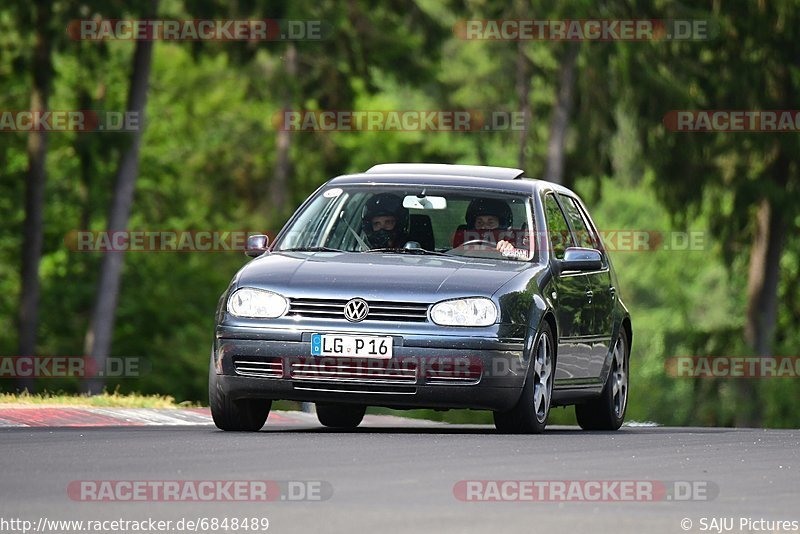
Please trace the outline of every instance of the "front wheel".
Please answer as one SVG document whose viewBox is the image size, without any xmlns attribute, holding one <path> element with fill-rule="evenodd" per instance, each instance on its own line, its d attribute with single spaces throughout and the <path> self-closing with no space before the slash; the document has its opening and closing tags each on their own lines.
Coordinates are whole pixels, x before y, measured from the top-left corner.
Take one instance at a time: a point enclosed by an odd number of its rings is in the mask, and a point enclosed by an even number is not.
<svg viewBox="0 0 800 534">
<path fill-rule="evenodd" d="M 271 408 L 271 400 L 257 399 L 244 399 L 234 400 L 225 393 L 218 382 L 218 376 L 215 371 L 212 360 L 209 371 L 209 403 L 213 420 L 215 424 L 219 429 L 227 431 L 247 431 L 254 432 L 259 430 L 264 426 Z"/>
<path fill-rule="evenodd" d="M 544 431 L 551 406 L 553 383 L 555 368 L 555 346 L 551 329 L 548 322 L 544 321 L 538 334 L 534 347 L 532 359 L 520 399 L 512 409 L 506 412 L 494 412 L 494 422 L 498 431 L 506 433 L 537 434 Z"/>
<path fill-rule="evenodd" d="M 355 429 L 361 422 L 365 414 L 366 406 L 348 405 L 316 404 L 316 411 L 319 422 L 326 427 L 344 429 Z"/>
<path fill-rule="evenodd" d="M 585 430 L 618 430 L 623 423 L 627 405 L 629 378 L 629 350 L 624 329 L 620 333 L 614 346 L 612 364 L 608 377 L 600 397 L 588 403 L 576 405 L 576 418 L 581 428 Z"/>
</svg>

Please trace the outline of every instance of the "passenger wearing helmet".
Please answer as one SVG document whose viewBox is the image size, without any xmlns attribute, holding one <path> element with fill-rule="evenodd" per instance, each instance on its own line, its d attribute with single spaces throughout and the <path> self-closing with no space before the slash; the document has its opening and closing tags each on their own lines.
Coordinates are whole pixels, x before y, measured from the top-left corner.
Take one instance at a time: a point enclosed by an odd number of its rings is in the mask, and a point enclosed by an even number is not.
<svg viewBox="0 0 800 534">
<path fill-rule="evenodd" d="M 510 230 L 513 223 L 513 213 L 508 203 L 500 199 L 480 198 L 472 201 L 468 207 L 466 214 L 467 231 L 478 231 L 479 238 L 486 240 L 487 233 L 496 238 L 497 242 L 496 249 L 501 252 L 509 252 L 515 249 L 514 245 L 508 241 L 500 238 L 505 232 L 498 232 L 498 230 Z M 514 232 L 509 232 L 507 238 Z"/>
<path fill-rule="evenodd" d="M 513 222 L 513 215 L 510 206 L 503 200 L 487 198 L 480 198 L 472 201 L 469 205 L 465 217 L 468 229 L 484 230 L 509 229 Z"/>
<path fill-rule="evenodd" d="M 408 237 L 406 230 L 409 219 L 409 213 L 407 208 L 403 207 L 403 201 L 401 197 L 390 193 L 380 193 L 371 197 L 362 210 L 362 230 L 366 236 L 370 246 L 374 248 L 400 248 L 406 243 Z"/>
</svg>

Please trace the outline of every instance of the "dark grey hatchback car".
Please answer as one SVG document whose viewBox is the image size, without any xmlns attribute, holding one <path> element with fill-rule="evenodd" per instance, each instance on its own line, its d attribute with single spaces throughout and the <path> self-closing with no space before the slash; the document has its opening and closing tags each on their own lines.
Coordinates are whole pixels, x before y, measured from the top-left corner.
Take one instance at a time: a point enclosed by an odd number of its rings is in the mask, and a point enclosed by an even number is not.
<svg viewBox="0 0 800 534">
<path fill-rule="evenodd" d="M 551 406 L 575 404 L 578 423 L 583 429 L 614 430 L 621 426 L 626 412 L 632 330 L 629 313 L 621 299 L 616 275 L 591 217 L 576 193 L 553 183 L 525 178 L 521 169 L 433 164 L 384 164 L 360 174 L 340 176 L 322 185 L 295 213 L 271 245 L 265 236 L 250 236 L 247 253 L 254 258 L 237 273 L 219 301 L 209 373 L 209 399 L 214 422 L 222 430 L 257 431 L 264 425 L 274 399 L 314 402 L 320 423 L 329 427 L 354 428 L 362 421 L 367 405 L 397 408 L 463 408 L 492 410 L 498 431 L 536 434 L 544 430 Z"/>
</svg>

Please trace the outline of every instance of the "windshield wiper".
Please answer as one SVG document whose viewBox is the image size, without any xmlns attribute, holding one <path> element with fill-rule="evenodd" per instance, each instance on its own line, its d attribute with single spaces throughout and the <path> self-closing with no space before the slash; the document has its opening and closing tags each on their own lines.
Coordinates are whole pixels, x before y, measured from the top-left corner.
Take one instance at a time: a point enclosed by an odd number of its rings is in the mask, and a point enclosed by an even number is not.
<svg viewBox="0 0 800 534">
<path fill-rule="evenodd" d="M 315 246 L 311 247 L 297 247 L 285 249 L 281 249 L 275 252 L 348 252 L 343 250 L 322 246 Z"/>
<path fill-rule="evenodd" d="M 425 255 L 448 256 L 452 256 L 443 252 L 433 251 L 420 248 L 379 248 L 377 249 L 370 249 L 363 252 L 368 253 L 388 253 L 411 254 Z"/>
</svg>

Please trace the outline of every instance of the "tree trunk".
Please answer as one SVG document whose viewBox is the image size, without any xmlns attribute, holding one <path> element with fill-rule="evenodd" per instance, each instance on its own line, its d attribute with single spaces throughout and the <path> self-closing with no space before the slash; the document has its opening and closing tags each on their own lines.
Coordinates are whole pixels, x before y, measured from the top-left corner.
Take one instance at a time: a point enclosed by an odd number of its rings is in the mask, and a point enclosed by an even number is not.
<svg viewBox="0 0 800 534">
<path fill-rule="evenodd" d="M 43 224 L 44 194 L 46 179 L 47 131 L 31 131 L 27 142 L 28 166 L 25 200 L 25 218 L 23 232 L 21 276 L 21 288 L 18 321 L 18 356 L 34 356 L 36 352 L 39 298 L 40 294 L 39 268 L 43 245 Z M 52 78 L 51 42 L 48 27 L 52 14 L 50 2 L 42 1 L 35 4 L 35 43 L 33 53 L 33 80 L 31 96 L 31 112 L 41 112 L 47 110 Z M 33 378 L 20 378 L 16 386 L 21 390 L 34 391 L 35 382 Z"/>
<path fill-rule="evenodd" d="M 575 72 L 579 47 L 577 43 L 568 43 L 560 67 L 556 101 L 552 114 L 550 126 L 550 135 L 547 148 L 547 157 L 545 171 L 545 180 L 561 184 L 564 184 L 565 150 L 566 136 L 572 107 L 572 103 L 575 84 Z"/>
<path fill-rule="evenodd" d="M 90 203 L 92 184 L 92 161 L 95 155 L 91 149 L 93 146 L 90 139 L 78 139 L 75 144 L 75 149 L 78 160 L 79 175 L 78 194 L 81 204 L 80 215 L 78 229 L 82 231 L 90 230 L 91 220 L 91 201 Z M 89 94 L 84 88 L 80 88 L 78 96 L 79 108 L 83 110 L 92 109 L 93 102 Z"/>
<path fill-rule="evenodd" d="M 139 129 L 131 134 L 131 144 L 122 155 L 117 173 L 115 189 L 109 214 L 107 230 L 110 232 L 126 230 L 129 218 L 139 166 L 139 153 L 143 129 L 153 45 L 153 41 L 137 41 L 133 59 L 133 68 L 131 76 L 127 110 L 138 113 L 139 121 Z M 117 304 L 124 253 L 120 251 L 106 253 L 103 258 L 99 282 L 91 322 L 85 338 L 85 354 L 90 355 L 95 370 L 104 370 L 112 342 L 115 314 Z M 104 381 L 103 377 L 92 377 L 86 381 L 86 389 L 91 395 L 102 392 Z M 152 12 L 156 12 L 156 4 L 154 0 Z"/>
<path fill-rule="evenodd" d="M 292 132 L 286 128 L 282 128 L 277 131 L 276 148 L 276 162 L 270 187 L 270 203 L 274 212 L 280 216 L 285 212 L 287 206 L 288 190 L 288 183 L 291 170 L 291 164 L 290 153 Z M 283 117 L 291 110 L 293 99 L 293 90 L 297 69 L 297 52 L 294 43 L 288 43 L 285 57 L 285 65 L 286 77 L 283 82 L 284 91 L 283 100 Z"/>
<path fill-rule="evenodd" d="M 774 331 L 777 322 L 779 266 L 785 240 L 786 226 L 780 212 L 776 210 L 768 199 L 763 199 L 757 208 L 756 225 L 750 257 L 748 281 L 745 331 L 745 339 L 755 355 L 763 357 L 773 356 Z M 735 422 L 736 426 L 760 427 L 763 419 L 763 408 L 758 396 L 755 379 L 743 379 L 737 381 L 738 402 Z M 776 166 L 776 172 L 788 172 L 788 166 L 785 162 Z M 783 181 L 779 176 L 778 183 Z"/>
<path fill-rule="evenodd" d="M 516 85 L 519 110 L 523 115 L 523 127 L 520 133 L 518 151 L 518 168 L 525 170 L 526 160 L 526 149 L 528 141 L 528 136 L 531 112 L 529 97 L 531 82 L 530 63 L 525 54 L 524 41 L 519 41 L 517 52 L 517 81 Z"/>
</svg>

